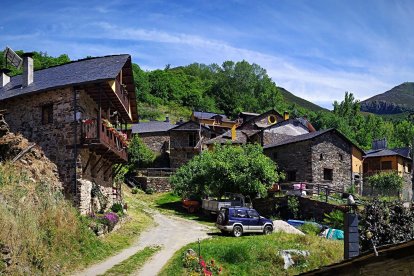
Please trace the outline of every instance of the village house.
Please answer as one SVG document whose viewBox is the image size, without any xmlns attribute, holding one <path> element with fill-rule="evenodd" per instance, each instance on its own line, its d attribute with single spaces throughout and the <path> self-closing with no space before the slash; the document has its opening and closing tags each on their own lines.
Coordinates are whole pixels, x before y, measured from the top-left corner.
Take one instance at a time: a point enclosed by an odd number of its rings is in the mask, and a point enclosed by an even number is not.
<svg viewBox="0 0 414 276">
<path fill-rule="evenodd" d="M 30 141 L 40 145 L 49 159 L 57 165 L 59 177 L 64 184 L 64 193 L 68 198 L 72 198 L 82 213 L 88 213 L 103 208 L 109 208 L 114 198 L 113 179 L 127 160 L 127 138 L 125 132 L 127 125 L 137 121 L 137 114 L 135 92 L 130 55 L 117 55 L 85 59 L 33 72 L 33 61 L 31 53 L 23 56 L 23 74 L 9 78 L 5 69 L 1 72 L 0 95 L 0 109 L 6 109 L 5 118 L 13 132 L 20 133 Z"/>
<path fill-rule="evenodd" d="M 209 128 L 215 132 L 221 134 L 225 132 L 230 129 L 234 129 L 239 125 L 237 121 L 230 120 L 227 116 L 223 114 L 219 114 L 208 112 L 193 111 L 190 120 L 196 122 L 200 123 L 200 124 Z"/>
<path fill-rule="evenodd" d="M 381 172 L 395 172 L 404 179 L 404 184 L 402 196 L 404 200 L 411 200 L 413 195 L 412 190 L 412 166 L 411 149 L 408 147 L 388 149 L 387 145 L 387 141 L 385 138 L 380 140 L 374 140 L 372 144 L 372 149 L 366 152 L 363 158 L 364 158 L 363 165 L 364 177 L 368 177 Z M 368 187 L 365 190 L 366 194 L 371 192 Z"/>
<path fill-rule="evenodd" d="M 170 123 L 168 116 L 164 122 L 160 121 L 140 122 L 136 124 L 132 125 L 132 135 L 137 135 L 141 138 L 142 142 L 148 146 L 157 156 L 156 161 L 153 167 L 169 167 L 170 140 L 169 130 L 177 125 L 175 125 Z"/>
<path fill-rule="evenodd" d="M 170 138 L 170 164 L 171 168 L 177 168 L 183 165 L 193 158 L 197 154 L 201 153 L 205 148 L 204 143 L 208 140 L 217 136 L 217 133 L 208 127 L 201 124 L 197 122 L 191 121 L 187 122 L 179 125 L 169 130 Z"/>
<path fill-rule="evenodd" d="M 359 185 L 358 181 L 362 171 L 362 159 L 363 151 L 355 145 L 341 133 L 334 129 L 327 129 L 329 130 L 315 131 L 304 134 L 291 137 L 272 144 L 264 146 L 264 153 L 278 164 L 278 169 L 286 173 L 286 182 L 302 182 L 324 184 L 342 191 L 354 184 Z"/>
</svg>

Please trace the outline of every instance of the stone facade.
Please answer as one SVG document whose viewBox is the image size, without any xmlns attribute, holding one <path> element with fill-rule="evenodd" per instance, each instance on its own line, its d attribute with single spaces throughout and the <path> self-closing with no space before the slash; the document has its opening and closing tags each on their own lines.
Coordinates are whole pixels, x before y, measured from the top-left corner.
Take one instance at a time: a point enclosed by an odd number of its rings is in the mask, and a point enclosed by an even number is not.
<svg viewBox="0 0 414 276">
<path fill-rule="evenodd" d="M 64 192 L 67 197 L 72 198 L 83 214 L 92 211 L 96 200 L 91 194 L 92 182 L 96 183 L 102 193 L 107 199 L 107 207 L 111 207 L 113 198 L 112 183 L 112 162 L 108 159 L 97 154 L 88 148 L 76 148 L 76 166 L 75 162 L 75 150 L 74 143 L 79 144 L 81 137 L 81 127 L 79 122 L 74 120 L 74 95 L 76 95 L 77 108 L 82 111 L 82 118 L 96 118 L 98 106 L 83 90 L 75 90 L 69 87 L 62 89 L 52 90 L 37 94 L 28 95 L 24 97 L 13 98 L 0 102 L 0 109 L 6 109 L 5 118 L 13 132 L 20 133 L 31 142 L 36 142 L 43 150 L 48 158 L 57 165 L 59 176 L 64 184 Z M 42 119 L 42 110 L 45 105 L 53 106 L 52 122 L 46 124 Z M 104 110 L 101 115 L 107 116 Z"/>
<path fill-rule="evenodd" d="M 156 154 L 156 158 L 153 163 L 153 167 L 161 167 L 163 168 L 170 167 L 169 153 L 170 147 L 170 137 L 168 132 L 155 132 L 153 133 L 146 133 L 138 134 L 144 143 Z"/>
<path fill-rule="evenodd" d="M 202 151 L 204 146 L 202 141 L 206 141 L 211 138 L 214 132 L 207 128 L 199 125 L 198 123 L 190 121 L 170 130 L 170 164 L 171 168 L 178 168 L 186 163 Z"/>
<path fill-rule="evenodd" d="M 287 177 L 286 182 L 304 182 L 326 184 L 332 187 L 340 190 L 344 190 L 352 184 L 352 174 L 351 170 L 352 166 L 352 144 L 347 141 L 337 134 L 333 132 L 328 132 L 309 140 L 295 142 L 265 149 L 265 154 L 274 160 L 278 164 L 278 169 L 285 172 Z"/>
</svg>

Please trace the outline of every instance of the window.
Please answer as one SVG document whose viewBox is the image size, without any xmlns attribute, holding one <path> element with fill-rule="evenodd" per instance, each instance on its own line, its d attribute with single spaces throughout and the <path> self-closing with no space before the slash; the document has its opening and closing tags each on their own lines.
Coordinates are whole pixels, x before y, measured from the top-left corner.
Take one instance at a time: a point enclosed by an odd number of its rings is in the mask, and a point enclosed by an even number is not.
<svg viewBox="0 0 414 276">
<path fill-rule="evenodd" d="M 321 152 L 320 156 L 320 160 L 323 160 L 323 154 Z"/>
<path fill-rule="evenodd" d="M 296 181 L 296 171 L 287 171 L 287 181 Z"/>
<path fill-rule="evenodd" d="M 188 145 L 191 147 L 195 147 L 196 145 L 196 134 L 194 133 L 189 133 L 189 141 Z"/>
<path fill-rule="evenodd" d="M 331 180 L 329 181 L 333 180 L 333 169 L 329 169 L 325 168 L 324 171 L 324 180 Z"/>
<path fill-rule="evenodd" d="M 258 213 L 256 212 L 258 211 L 252 210 L 248 210 L 247 212 L 249 217 L 252 218 L 254 218 L 259 219 L 260 217 Z"/>
<path fill-rule="evenodd" d="M 412 169 L 411 164 L 408 164 L 408 171 L 410 174 Z"/>
<path fill-rule="evenodd" d="M 343 161 L 343 154 L 339 153 L 339 160 L 342 161 Z"/>
<path fill-rule="evenodd" d="M 392 161 L 382 161 L 381 164 L 381 169 L 384 170 L 391 170 L 392 168 Z"/>
<path fill-rule="evenodd" d="M 247 215 L 246 210 L 243 210 L 237 209 L 235 213 L 235 217 L 243 218 L 247 218 Z"/>
<path fill-rule="evenodd" d="M 49 124 L 53 123 L 53 104 L 50 104 L 42 106 L 42 125 Z"/>
</svg>

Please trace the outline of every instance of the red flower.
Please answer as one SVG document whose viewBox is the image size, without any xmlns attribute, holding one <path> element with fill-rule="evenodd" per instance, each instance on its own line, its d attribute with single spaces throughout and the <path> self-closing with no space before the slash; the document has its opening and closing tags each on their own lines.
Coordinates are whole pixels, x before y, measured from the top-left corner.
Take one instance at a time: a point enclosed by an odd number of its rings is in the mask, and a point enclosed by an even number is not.
<svg viewBox="0 0 414 276">
<path fill-rule="evenodd" d="M 205 261 L 203 260 L 202 261 L 201 259 L 200 264 L 204 269 L 206 266 Z"/>
</svg>

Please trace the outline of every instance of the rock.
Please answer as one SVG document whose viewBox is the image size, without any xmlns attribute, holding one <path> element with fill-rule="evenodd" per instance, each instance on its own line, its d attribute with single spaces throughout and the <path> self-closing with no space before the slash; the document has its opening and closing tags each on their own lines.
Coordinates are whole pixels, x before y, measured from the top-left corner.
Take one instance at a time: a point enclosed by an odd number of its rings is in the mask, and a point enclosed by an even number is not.
<svg viewBox="0 0 414 276">
<path fill-rule="evenodd" d="M 273 222 L 274 228 L 274 232 L 281 231 L 286 233 L 302 235 L 306 235 L 303 232 L 297 229 L 291 225 L 286 222 L 282 220 L 276 220 L 274 221 Z"/>
</svg>

